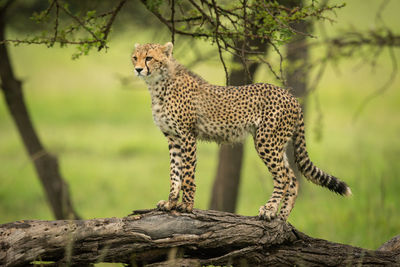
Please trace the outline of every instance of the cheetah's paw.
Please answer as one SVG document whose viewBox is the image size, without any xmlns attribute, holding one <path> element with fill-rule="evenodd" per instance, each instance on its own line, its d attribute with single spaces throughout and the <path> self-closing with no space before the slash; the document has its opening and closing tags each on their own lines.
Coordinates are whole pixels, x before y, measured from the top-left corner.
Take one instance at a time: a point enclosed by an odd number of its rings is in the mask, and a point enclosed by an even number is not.
<svg viewBox="0 0 400 267">
<path fill-rule="evenodd" d="M 157 207 L 159 210 L 168 211 L 169 211 L 176 208 L 177 204 L 177 202 L 175 201 L 168 201 L 162 200 L 158 202 Z"/>
<path fill-rule="evenodd" d="M 192 212 L 193 208 L 193 203 L 183 202 L 178 204 L 177 205 L 177 210 L 181 212 L 185 212 L 188 213 Z"/>
<path fill-rule="evenodd" d="M 270 221 L 271 221 L 277 217 L 277 211 L 274 207 L 270 206 L 269 207 L 265 206 L 261 206 L 259 210 L 259 218 L 263 220 Z"/>
</svg>

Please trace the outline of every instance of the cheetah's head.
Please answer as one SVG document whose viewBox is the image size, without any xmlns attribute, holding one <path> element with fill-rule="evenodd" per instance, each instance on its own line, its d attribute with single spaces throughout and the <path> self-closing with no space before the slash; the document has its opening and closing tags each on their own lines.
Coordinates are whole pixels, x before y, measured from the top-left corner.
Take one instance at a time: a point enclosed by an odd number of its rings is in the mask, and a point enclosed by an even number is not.
<svg viewBox="0 0 400 267">
<path fill-rule="evenodd" d="M 170 41 L 164 45 L 156 44 L 145 44 L 141 45 L 139 44 L 135 44 L 135 50 L 132 56 L 132 62 L 134 66 L 134 71 L 137 76 L 146 79 L 157 79 L 157 77 L 162 76 L 166 70 L 168 72 L 168 63 L 170 62 L 172 55 L 173 45 Z"/>
</svg>

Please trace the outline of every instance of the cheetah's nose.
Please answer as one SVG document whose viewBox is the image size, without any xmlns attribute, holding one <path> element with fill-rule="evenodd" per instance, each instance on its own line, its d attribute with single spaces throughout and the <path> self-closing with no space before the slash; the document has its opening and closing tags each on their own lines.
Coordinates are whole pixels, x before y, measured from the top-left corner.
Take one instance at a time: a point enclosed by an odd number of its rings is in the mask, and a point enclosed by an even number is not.
<svg viewBox="0 0 400 267">
<path fill-rule="evenodd" d="M 140 73 L 143 69 L 144 68 L 135 68 L 135 70 L 136 70 L 139 75 Z"/>
</svg>

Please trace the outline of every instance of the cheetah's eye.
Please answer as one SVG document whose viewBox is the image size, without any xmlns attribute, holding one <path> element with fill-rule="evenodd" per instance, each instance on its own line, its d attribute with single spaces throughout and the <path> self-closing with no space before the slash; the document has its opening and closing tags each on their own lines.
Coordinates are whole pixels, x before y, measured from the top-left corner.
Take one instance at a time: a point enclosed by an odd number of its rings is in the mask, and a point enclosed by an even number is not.
<svg viewBox="0 0 400 267">
<path fill-rule="evenodd" d="M 133 56 L 133 58 L 136 62 L 137 61 L 137 57 L 135 56 Z"/>
<path fill-rule="evenodd" d="M 153 57 L 146 57 L 146 61 L 149 61 L 153 59 Z"/>
</svg>

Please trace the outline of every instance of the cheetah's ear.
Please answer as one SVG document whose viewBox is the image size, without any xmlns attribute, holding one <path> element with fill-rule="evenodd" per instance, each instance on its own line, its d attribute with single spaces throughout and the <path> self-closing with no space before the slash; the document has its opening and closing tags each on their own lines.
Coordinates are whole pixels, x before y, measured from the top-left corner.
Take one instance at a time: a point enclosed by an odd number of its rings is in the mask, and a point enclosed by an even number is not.
<svg viewBox="0 0 400 267">
<path fill-rule="evenodd" d="M 139 43 L 135 43 L 135 45 L 134 46 L 136 50 L 140 45 Z"/>
<path fill-rule="evenodd" d="M 171 42 L 167 42 L 163 47 L 164 52 L 168 58 L 169 57 L 172 55 L 173 45 Z"/>
</svg>

